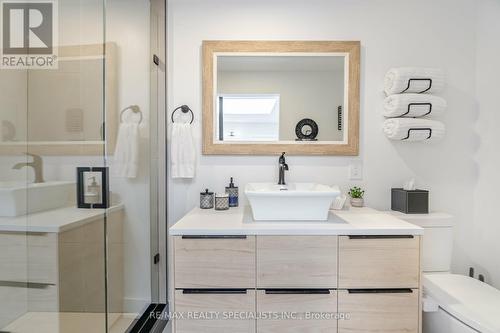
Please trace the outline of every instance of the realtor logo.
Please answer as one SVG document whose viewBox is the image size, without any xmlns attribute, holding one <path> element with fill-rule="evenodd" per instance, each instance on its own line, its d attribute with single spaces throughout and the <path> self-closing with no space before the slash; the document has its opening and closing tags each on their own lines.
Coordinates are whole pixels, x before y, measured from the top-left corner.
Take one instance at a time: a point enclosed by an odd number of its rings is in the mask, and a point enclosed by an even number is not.
<svg viewBox="0 0 500 333">
<path fill-rule="evenodd" d="M 1 59 L 1 68 L 25 69 L 28 68 L 57 68 L 57 14 L 57 0 L 35 1 L 1 0 L 1 36 L 2 40 Z"/>
</svg>

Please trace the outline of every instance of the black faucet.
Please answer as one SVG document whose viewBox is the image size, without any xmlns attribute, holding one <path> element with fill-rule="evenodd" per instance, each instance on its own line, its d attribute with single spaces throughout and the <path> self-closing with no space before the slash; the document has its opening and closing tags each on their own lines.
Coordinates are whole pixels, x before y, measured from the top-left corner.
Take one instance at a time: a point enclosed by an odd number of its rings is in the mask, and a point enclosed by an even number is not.
<svg viewBox="0 0 500 333">
<path fill-rule="evenodd" d="M 279 158 L 279 176 L 278 185 L 286 185 L 285 178 L 285 171 L 288 171 L 289 169 L 288 165 L 286 164 L 285 157 L 285 152 L 283 152 Z"/>
</svg>

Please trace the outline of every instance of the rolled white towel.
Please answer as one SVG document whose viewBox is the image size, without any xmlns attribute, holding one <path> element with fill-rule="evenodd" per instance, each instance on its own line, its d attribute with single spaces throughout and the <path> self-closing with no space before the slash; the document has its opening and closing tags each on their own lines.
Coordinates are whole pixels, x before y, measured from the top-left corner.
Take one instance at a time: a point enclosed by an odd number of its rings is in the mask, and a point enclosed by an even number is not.
<svg viewBox="0 0 500 333">
<path fill-rule="evenodd" d="M 425 119 L 403 118 L 392 118 L 385 121 L 383 126 L 384 132 L 388 138 L 393 140 L 418 141 L 437 140 L 443 138 L 446 132 L 445 126 L 442 122 Z"/>
<path fill-rule="evenodd" d="M 445 78 L 443 70 L 436 68 L 400 67 L 402 68 L 393 68 L 388 71 L 385 76 L 384 85 L 386 94 L 388 95 L 404 93 L 433 93 L 441 91 L 443 89 L 445 82 Z M 431 88 L 429 89 L 430 80 L 432 80 Z"/>
<path fill-rule="evenodd" d="M 384 116 L 388 118 L 397 117 L 410 117 L 408 118 L 421 117 L 427 115 L 433 116 L 442 114 L 447 106 L 446 100 L 438 96 L 427 94 L 419 94 L 412 93 L 408 94 L 397 94 L 388 96 L 384 101 Z"/>
</svg>

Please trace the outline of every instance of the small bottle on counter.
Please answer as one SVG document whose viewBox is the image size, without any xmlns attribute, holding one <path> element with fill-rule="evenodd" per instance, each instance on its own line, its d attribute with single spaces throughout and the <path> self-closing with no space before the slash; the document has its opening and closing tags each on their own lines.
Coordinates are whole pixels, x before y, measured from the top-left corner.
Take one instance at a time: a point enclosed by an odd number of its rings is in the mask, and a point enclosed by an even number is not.
<svg viewBox="0 0 500 333">
<path fill-rule="evenodd" d="M 229 198 L 229 207 L 238 207 L 239 203 L 239 191 L 238 187 L 235 186 L 233 182 L 233 178 L 231 176 L 230 180 L 230 184 L 225 189 L 226 194 L 228 194 Z"/>
<path fill-rule="evenodd" d="M 213 209 L 214 207 L 214 194 L 213 192 L 209 192 L 209 189 L 206 189 L 205 192 L 201 192 L 200 195 L 200 208 L 203 209 Z"/>
<path fill-rule="evenodd" d="M 229 208 L 229 198 L 228 194 L 224 193 L 217 193 L 215 196 L 215 210 L 228 210 Z"/>
</svg>

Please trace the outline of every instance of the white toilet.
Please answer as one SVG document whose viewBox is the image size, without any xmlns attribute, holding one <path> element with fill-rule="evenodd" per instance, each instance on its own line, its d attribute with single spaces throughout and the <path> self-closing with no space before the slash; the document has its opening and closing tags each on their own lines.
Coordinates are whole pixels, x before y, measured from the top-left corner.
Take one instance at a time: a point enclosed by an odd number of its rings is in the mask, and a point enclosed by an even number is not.
<svg viewBox="0 0 500 333">
<path fill-rule="evenodd" d="M 423 298 L 423 333 L 500 333 L 500 291 L 484 283 L 469 277 L 450 273 L 451 256 L 453 243 L 452 218 L 449 214 L 435 213 L 424 215 L 408 215 L 395 212 L 390 212 L 395 216 L 424 228 L 425 230 L 423 242 Z"/>
</svg>

